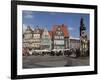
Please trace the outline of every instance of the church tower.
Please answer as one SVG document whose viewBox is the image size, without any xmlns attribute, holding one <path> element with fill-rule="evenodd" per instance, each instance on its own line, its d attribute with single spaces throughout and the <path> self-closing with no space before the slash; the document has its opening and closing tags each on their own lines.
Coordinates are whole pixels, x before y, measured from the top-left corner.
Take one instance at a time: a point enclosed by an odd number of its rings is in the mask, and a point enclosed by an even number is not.
<svg viewBox="0 0 100 80">
<path fill-rule="evenodd" d="M 87 55 L 88 43 L 87 35 L 86 32 L 86 28 L 84 24 L 84 20 L 85 19 L 81 18 L 80 23 L 80 50 L 81 54 L 79 55 L 83 56 Z"/>
</svg>

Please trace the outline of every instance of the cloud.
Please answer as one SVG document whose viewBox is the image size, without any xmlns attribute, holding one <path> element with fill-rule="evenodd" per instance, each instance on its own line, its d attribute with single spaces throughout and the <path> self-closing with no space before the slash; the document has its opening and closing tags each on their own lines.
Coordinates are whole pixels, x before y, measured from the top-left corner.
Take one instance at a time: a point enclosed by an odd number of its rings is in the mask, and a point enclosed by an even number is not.
<svg viewBox="0 0 100 80">
<path fill-rule="evenodd" d="M 34 18 L 34 14 L 33 16 L 34 13 L 31 11 L 24 11 L 23 14 L 24 12 L 24 17 L 27 18 Z"/>
<path fill-rule="evenodd" d="M 34 16 L 30 14 L 28 14 L 24 16 L 26 17 L 24 18 L 34 18 Z"/>
<path fill-rule="evenodd" d="M 35 12 L 29 11 L 23 11 L 24 14 L 33 14 Z"/>
<path fill-rule="evenodd" d="M 69 27 L 69 28 L 67 29 L 71 31 L 75 29 L 71 27 Z"/>
</svg>

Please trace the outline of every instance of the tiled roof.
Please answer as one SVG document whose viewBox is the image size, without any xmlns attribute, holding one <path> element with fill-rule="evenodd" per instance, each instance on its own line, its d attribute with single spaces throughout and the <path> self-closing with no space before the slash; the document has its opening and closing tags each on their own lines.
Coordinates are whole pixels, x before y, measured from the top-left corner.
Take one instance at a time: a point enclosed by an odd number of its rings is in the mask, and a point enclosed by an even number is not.
<svg viewBox="0 0 100 80">
<path fill-rule="evenodd" d="M 55 33 L 57 28 L 60 26 L 64 34 L 64 37 L 69 37 L 69 33 L 66 25 L 62 24 L 63 25 L 54 25 L 52 29 L 53 35 Z"/>
<path fill-rule="evenodd" d="M 54 25 L 52 28 L 52 32 L 55 33 L 58 26 L 59 25 Z"/>
<path fill-rule="evenodd" d="M 69 34 L 68 29 L 66 25 L 62 24 L 61 27 L 64 33 L 65 38 L 66 37 L 69 37 Z"/>
<path fill-rule="evenodd" d="M 51 38 L 52 38 L 52 31 L 48 31 Z"/>
</svg>

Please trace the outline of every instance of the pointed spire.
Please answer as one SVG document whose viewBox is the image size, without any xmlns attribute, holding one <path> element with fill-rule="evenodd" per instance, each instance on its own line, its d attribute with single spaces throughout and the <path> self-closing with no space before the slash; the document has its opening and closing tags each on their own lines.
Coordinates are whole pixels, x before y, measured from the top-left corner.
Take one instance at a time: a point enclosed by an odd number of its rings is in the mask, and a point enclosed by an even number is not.
<svg viewBox="0 0 100 80">
<path fill-rule="evenodd" d="M 80 24 L 81 25 L 83 25 L 83 17 L 81 17 Z"/>
<path fill-rule="evenodd" d="M 27 29 L 30 29 L 30 26 L 28 24 Z"/>
<path fill-rule="evenodd" d="M 86 30 L 86 28 L 84 24 L 84 20 L 82 16 L 80 22 L 80 26 L 81 30 Z"/>
<path fill-rule="evenodd" d="M 30 28 L 32 27 L 28 25 L 27 28 L 27 30 L 33 30 Z"/>
</svg>

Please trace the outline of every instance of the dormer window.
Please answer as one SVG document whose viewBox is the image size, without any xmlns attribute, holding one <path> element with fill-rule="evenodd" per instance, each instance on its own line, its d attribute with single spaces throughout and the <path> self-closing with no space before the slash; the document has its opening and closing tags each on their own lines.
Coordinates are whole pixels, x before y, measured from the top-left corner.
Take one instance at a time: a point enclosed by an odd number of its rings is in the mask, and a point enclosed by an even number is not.
<svg viewBox="0 0 100 80">
<path fill-rule="evenodd" d="M 59 31 L 58 34 L 59 35 L 62 33 Z"/>
</svg>

